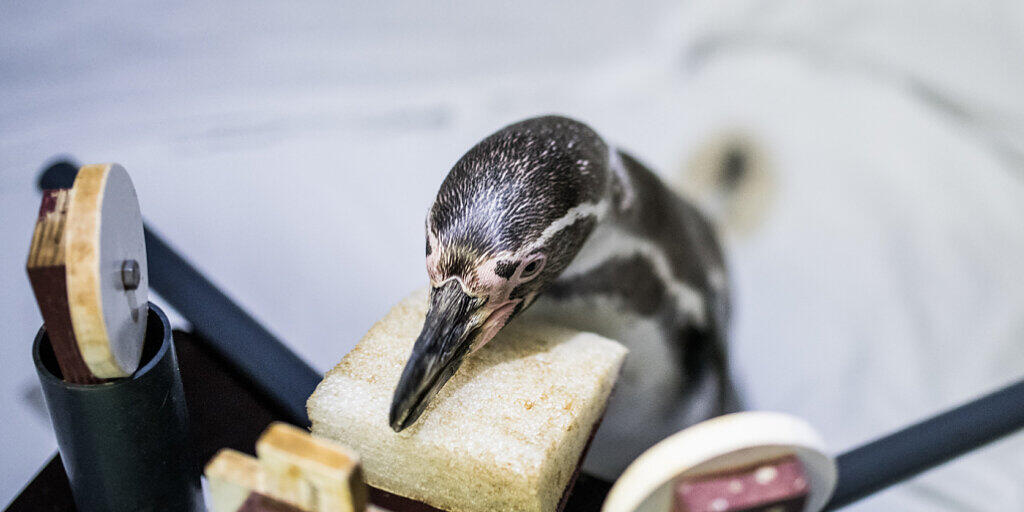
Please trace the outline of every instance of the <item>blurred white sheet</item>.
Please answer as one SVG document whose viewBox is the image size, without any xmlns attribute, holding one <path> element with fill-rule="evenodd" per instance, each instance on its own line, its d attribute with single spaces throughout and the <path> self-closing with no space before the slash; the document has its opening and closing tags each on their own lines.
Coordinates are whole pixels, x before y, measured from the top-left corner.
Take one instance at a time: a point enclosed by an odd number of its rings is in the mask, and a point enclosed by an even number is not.
<svg viewBox="0 0 1024 512">
<path fill-rule="evenodd" d="M 761 230 L 730 245 L 737 307 L 733 337 L 735 366 L 752 408 L 791 411 L 817 426 L 837 452 L 1024 375 L 1024 96 L 1024 8 L 1018 3 L 808 2 L 600 2 L 555 6 L 534 0 L 511 5 L 376 3 L 296 7 L 229 3 L 105 7 L 34 4 L 0 6 L 0 316 L 0 407 L 13 412 L 0 428 L 0 497 L 11 498 L 53 449 L 52 435 L 31 401 L 34 380 L 27 348 L 39 321 L 22 268 L 37 199 L 31 180 L 43 161 L 62 151 L 88 162 L 118 160 L 133 174 L 146 217 L 179 249 L 316 367 L 328 369 L 395 300 L 423 282 L 421 220 L 443 175 L 469 145 L 503 124 L 542 112 L 560 112 L 583 119 L 666 174 L 679 173 L 689 156 L 723 130 L 742 129 L 758 138 L 768 153 L 779 184 L 775 204 Z M 1024 438 L 1018 435 L 857 505 L 849 510 L 1013 510 L 1024 504 Z"/>
<path fill-rule="evenodd" d="M 689 72 L 684 100 L 693 106 L 686 140 L 696 142 L 715 129 L 739 127 L 760 137 L 776 167 L 780 191 L 764 231 L 733 246 L 732 256 L 739 285 L 734 359 L 753 407 L 793 412 L 820 426 L 831 446 L 846 448 L 1024 375 L 1024 98 L 1019 93 L 1024 85 L 1024 12 L 1019 3 L 937 5 L 931 2 L 749 3 L 730 11 L 711 1 L 688 9 L 684 61 Z M 867 510 L 1016 510 L 1024 504 L 1024 439 L 1019 435 L 851 508 Z"/>
</svg>

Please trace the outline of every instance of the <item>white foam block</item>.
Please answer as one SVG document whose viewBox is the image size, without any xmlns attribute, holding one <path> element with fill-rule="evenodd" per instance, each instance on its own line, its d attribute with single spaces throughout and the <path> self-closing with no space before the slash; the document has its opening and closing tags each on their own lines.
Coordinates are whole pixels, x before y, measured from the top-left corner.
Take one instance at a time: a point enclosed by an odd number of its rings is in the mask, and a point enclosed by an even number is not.
<svg viewBox="0 0 1024 512">
<path fill-rule="evenodd" d="M 368 484 L 447 510 L 470 511 L 500 510 L 555 511 L 563 492 L 575 470 L 595 424 L 600 418 L 627 351 L 621 344 L 596 335 L 542 324 L 512 322 L 484 347 L 469 357 L 414 425 L 396 435 L 387 422 L 393 392 L 426 313 L 426 292 L 421 290 L 396 305 L 323 380 L 307 403 L 313 434 L 338 441 L 357 450 L 361 455 Z"/>
</svg>

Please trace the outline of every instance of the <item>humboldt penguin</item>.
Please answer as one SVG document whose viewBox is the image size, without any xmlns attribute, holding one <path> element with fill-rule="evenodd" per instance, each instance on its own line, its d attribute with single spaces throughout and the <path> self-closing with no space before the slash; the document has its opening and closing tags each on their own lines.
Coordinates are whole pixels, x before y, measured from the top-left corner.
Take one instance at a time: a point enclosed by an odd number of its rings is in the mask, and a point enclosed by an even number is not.
<svg viewBox="0 0 1024 512">
<path fill-rule="evenodd" d="M 643 450 L 684 426 L 725 411 L 733 394 L 727 365 L 726 334 L 729 312 L 727 273 L 722 250 L 712 223 L 700 210 L 671 191 L 655 174 L 629 154 L 610 145 L 584 123 L 558 116 L 543 116 L 512 124 L 483 139 L 460 158 L 445 178 L 426 218 L 426 265 L 431 285 L 426 319 L 394 393 L 389 422 L 394 431 L 401 431 L 415 422 L 438 391 L 473 352 L 488 343 L 503 326 L 522 314 L 597 333 L 622 342 L 631 350 L 584 468 L 606 478 L 614 478 Z"/>
</svg>

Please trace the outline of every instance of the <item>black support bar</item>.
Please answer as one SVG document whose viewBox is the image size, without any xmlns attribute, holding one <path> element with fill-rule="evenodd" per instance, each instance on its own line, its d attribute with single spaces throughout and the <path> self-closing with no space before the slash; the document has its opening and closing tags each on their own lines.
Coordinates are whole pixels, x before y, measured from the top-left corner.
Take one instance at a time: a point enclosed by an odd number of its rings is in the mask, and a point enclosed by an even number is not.
<svg viewBox="0 0 1024 512">
<path fill-rule="evenodd" d="M 147 226 L 145 233 L 151 287 L 191 323 L 196 332 L 208 340 L 216 351 L 241 371 L 264 393 L 280 405 L 295 424 L 304 427 L 310 425 L 304 405 L 323 377 L 215 286 Z"/>
<path fill-rule="evenodd" d="M 835 510 L 896 484 L 1021 429 L 1024 425 L 1024 379 L 985 396 L 842 454 L 837 458 L 838 472 L 837 487 L 825 510 Z"/>
</svg>

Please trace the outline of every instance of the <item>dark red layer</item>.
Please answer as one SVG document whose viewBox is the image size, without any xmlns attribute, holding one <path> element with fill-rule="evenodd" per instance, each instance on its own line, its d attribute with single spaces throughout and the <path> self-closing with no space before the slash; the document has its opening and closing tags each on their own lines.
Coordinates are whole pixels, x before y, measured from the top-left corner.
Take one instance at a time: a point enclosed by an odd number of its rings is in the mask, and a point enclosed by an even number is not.
<svg viewBox="0 0 1024 512">
<path fill-rule="evenodd" d="M 236 512 L 303 512 L 302 509 L 281 501 L 272 498 L 265 495 L 253 492 L 247 498 Z"/>
</svg>

